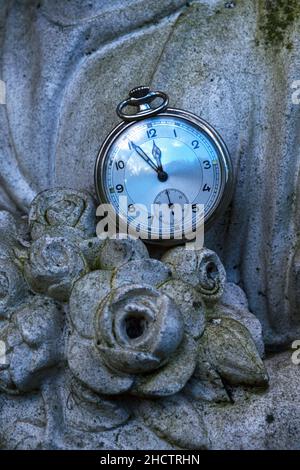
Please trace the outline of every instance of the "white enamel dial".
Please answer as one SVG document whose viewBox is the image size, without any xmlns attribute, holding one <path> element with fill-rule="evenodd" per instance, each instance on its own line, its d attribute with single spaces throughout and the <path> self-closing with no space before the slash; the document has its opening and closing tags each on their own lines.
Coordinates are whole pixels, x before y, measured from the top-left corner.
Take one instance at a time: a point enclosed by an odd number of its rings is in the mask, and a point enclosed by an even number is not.
<svg viewBox="0 0 300 470">
<path fill-rule="evenodd" d="M 220 156 L 220 150 L 213 137 L 197 124 L 179 116 L 164 113 L 129 124 L 117 135 L 107 149 L 102 163 L 101 184 L 106 201 L 112 204 L 117 214 L 127 220 L 133 225 L 137 219 L 137 207 L 142 204 L 146 209 L 148 218 L 147 223 L 140 227 L 142 231 L 160 236 L 165 232 L 175 232 L 178 228 L 178 213 L 172 215 L 172 208 L 174 204 L 184 205 L 189 204 L 193 209 L 196 204 L 204 205 L 204 219 L 213 213 L 221 199 L 224 186 L 224 165 Z M 166 204 L 170 210 L 170 223 L 154 224 L 151 215 L 153 205 Z M 120 206 L 120 196 L 126 196 L 128 203 L 125 213 Z M 193 210 L 189 221 L 192 229 L 194 219 Z M 154 169 L 160 167 L 161 174 Z"/>
</svg>

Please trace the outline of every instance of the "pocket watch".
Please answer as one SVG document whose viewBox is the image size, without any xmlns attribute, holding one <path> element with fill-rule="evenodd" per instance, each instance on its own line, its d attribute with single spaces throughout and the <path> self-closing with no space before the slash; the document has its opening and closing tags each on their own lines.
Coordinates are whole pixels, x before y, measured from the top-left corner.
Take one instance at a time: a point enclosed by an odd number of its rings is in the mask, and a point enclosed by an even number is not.
<svg viewBox="0 0 300 470">
<path fill-rule="evenodd" d="M 118 222 L 134 228 L 142 240 L 154 243 L 181 243 L 192 236 L 199 225 L 204 224 L 205 230 L 219 216 L 229 202 L 232 186 L 233 174 L 230 156 L 224 141 L 214 128 L 201 118 L 188 111 L 169 107 L 169 99 L 166 93 L 159 91 L 151 91 L 149 87 L 139 86 L 130 91 L 128 98 L 118 104 L 116 111 L 122 122 L 114 128 L 106 138 L 98 154 L 95 167 L 95 186 L 99 202 L 110 204 Z"/>
</svg>

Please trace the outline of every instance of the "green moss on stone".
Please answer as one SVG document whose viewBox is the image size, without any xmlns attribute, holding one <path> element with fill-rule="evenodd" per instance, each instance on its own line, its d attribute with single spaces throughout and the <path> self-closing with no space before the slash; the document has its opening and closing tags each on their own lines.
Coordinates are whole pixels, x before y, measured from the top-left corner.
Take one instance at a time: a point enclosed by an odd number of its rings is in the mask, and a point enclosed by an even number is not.
<svg viewBox="0 0 300 470">
<path fill-rule="evenodd" d="M 261 21 L 260 30 L 264 38 L 264 42 L 266 45 L 275 46 L 283 45 L 290 51 L 293 47 L 292 43 L 289 39 L 289 35 L 290 29 L 294 23 L 300 16 L 300 4 L 299 0 L 259 0 Z"/>
</svg>

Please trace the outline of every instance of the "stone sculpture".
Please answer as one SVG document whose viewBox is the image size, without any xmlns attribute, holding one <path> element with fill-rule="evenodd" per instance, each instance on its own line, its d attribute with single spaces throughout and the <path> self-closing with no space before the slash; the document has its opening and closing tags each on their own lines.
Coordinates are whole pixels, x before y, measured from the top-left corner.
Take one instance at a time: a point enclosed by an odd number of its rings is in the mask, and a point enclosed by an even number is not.
<svg viewBox="0 0 300 470">
<path fill-rule="evenodd" d="M 13 437 L 4 423 L 0 440 L 8 446 L 43 448 L 76 448 L 81 446 L 89 433 L 120 432 L 125 425 L 130 428 L 138 421 L 153 434 L 151 443 L 157 439 L 161 446 L 211 448 L 205 425 L 199 411 L 193 410 L 193 401 L 200 403 L 222 403 L 232 406 L 232 387 L 242 386 L 267 388 L 268 375 L 262 359 L 263 349 L 261 330 L 258 321 L 245 306 L 240 306 L 241 314 L 236 311 L 240 289 L 227 283 L 225 270 L 217 255 L 210 250 L 190 251 L 183 246 L 167 250 L 161 261 L 150 258 L 143 241 L 130 239 L 98 240 L 95 236 L 96 223 L 95 206 L 91 197 L 83 191 L 57 188 L 40 193 L 32 202 L 28 217 L 29 235 L 25 229 L 18 240 L 7 239 L 1 242 L 1 311 L 0 339 L 6 344 L 6 362 L 0 366 L 0 384 L 2 407 L 0 422 L 15 425 Z M 37 419 L 33 419 L 34 436 L 26 423 L 18 430 L 18 413 L 10 415 L 12 403 L 17 407 L 39 395 L 43 398 L 44 425 L 37 425 Z M 195 437 L 190 441 L 181 430 L 174 427 L 163 430 L 167 413 L 177 413 L 187 433 L 190 418 L 196 423 Z M 18 224 L 2 211 L 2 217 L 10 234 Z M 230 291 L 231 300 L 226 299 L 225 291 Z"/>
<path fill-rule="evenodd" d="M 298 61 L 300 8 L 297 1 L 265 0 L 225 2 L 221 0 L 164 0 L 132 1 L 26 0 L 0 3 L 0 78 L 6 86 L 6 102 L 0 106 L 0 336 L 8 345 L 7 364 L 0 364 L 0 445 L 4 448 L 159 448 L 299 448 L 299 369 L 291 363 L 290 351 L 265 359 L 270 379 L 269 391 L 257 389 L 256 384 L 266 385 L 265 371 L 259 356 L 263 358 L 264 342 L 275 351 L 299 338 L 299 201 L 298 106 L 292 103 L 293 81 L 299 79 Z M 175 248 L 159 260 L 150 259 L 144 244 L 114 240 L 101 241 L 95 236 L 94 199 L 84 191 L 61 189 L 65 186 L 93 191 L 93 164 L 101 142 L 116 123 L 115 106 L 133 87 L 142 84 L 167 91 L 173 106 L 185 108 L 208 120 L 224 137 L 233 158 L 235 173 L 235 190 L 230 208 L 205 237 L 205 245 L 211 248 L 192 255 Z M 84 369 L 72 354 L 72 343 L 95 356 L 94 368 L 105 357 L 95 318 L 100 319 L 106 298 L 108 311 L 124 288 L 124 278 L 132 285 L 150 286 L 147 296 L 168 296 L 179 311 L 185 338 L 197 346 L 198 358 L 180 382 L 181 390 L 168 396 L 148 397 L 149 382 L 142 383 L 143 372 L 127 373 L 133 380 L 126 393 L 111 397 L 94 390 L 98 370 L 90 368 L 90 375 L 83 378 Z M 164 357 L 161 371 L 168 372 L 172 359 Z M 107 383 L 119 382 L 119 372 L 114 370 Z M 162 392 L 166 385 L 163 373 L 156 389 Z M 52 268 L 44 277 L 45 258 Z M 184 348 L 182 341 L 174 351 L 174 356 Z M 106 369 L 113 358 L 106 352 Z M 148 393 L 134 393 L 135 385 Z M 128 322 L 130 332 L 140 330 Z M 155 375 L 159 368 L 146 373 Z"/>
<path fill-rule="evenodd" d="M 224 263 L 229 280 L 240 285 L 246 292 L 251 308 L 263 324 L 265 342 L 273 349 L 289 344 L 300 335 L 298 271 L 299 232 L 297 210 L 299 197 L 297 128 L 299 107 L 292 102 L 293 82 L 299 79 L 298 61 L 300 12 L 298 1 L 264 0 L 226 2 L 222 0 L 179 0 L 147 1 L 146 9 L 143 0 L 111 2 L 30 0 L 25 2 L 1 2 L 0 15 L 1 79 L 6 83 L 6 105 L 0 105 L 0 172 L 1 176 L 0 203 L 3 209 L 26 211 L 37 192 L 56 186 L 69 186 L 93 191 L 93 166 L 100 144 L 117 121 L 115 106 L 134 86 L 145 84 L 168 93 L 172 105 L 189 110 L 206 119 L 219 130 L 228 145 L 234 164 L 236 185 L 232 203 L 226 214 L 207 235 L 205 244 L 219 255 Z"/>
</svg>

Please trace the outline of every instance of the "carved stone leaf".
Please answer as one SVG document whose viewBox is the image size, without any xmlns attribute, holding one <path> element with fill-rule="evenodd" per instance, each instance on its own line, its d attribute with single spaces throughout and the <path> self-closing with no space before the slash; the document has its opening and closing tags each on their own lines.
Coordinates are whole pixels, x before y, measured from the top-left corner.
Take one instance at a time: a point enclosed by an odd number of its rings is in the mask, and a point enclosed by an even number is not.
<svg viewBox="0 0 300 470">
<path fill-rule="evenodd" d="M 222 317 L 226 316 L 235 319 L 246 327 L 250 333 L 255 343 L 257 349 L 261 357 L 264 358 L 264 346 L 262 326 L 260 321 L 254 314 L 250 312 L 246 295 L 245 294 L 240 287 L 233 283 L 226 282 L 224 292 L 222 297 L 212 313 L 211 317 Z"/>
<path fill-rule="evenodd" d="M 257 386 L 266 386 L 268 383 L 268 375 L 251 336 L 248 330 L 240 323 L 230 318 L 216 318 L 209 321 L 207 325 L 204 333 L 199 343 L 199 355 L 198 360 L 200 364 L 206 361 L 218 372 L 220 376 L 233 385 L 237 385 L 241 384 Z"/>
<path fill-rule="evenodd" d="M 175 396 L 159 399 L 154 401 L 148 400 L 138 401 L 135 405 L 135 412 L 144 419 L 146 425 L 159 436 L 180 448 L 187 449 L 205 449 L 209 448 L 209 444 L 205 425 L 201 416 L 189 400 L 180 394 Z"/>
</svg>

